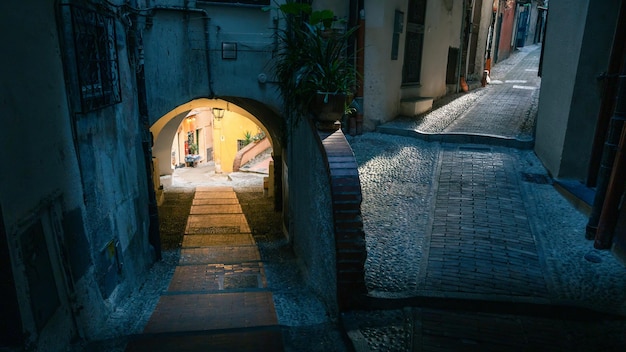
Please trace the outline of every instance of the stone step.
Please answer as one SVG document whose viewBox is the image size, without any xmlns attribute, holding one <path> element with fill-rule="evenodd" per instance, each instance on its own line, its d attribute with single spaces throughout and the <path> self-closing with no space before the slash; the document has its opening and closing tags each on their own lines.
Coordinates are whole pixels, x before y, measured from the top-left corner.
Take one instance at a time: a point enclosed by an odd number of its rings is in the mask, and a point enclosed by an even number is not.
<svg viewBox="0 0 626 352">
<path fill-rule="evenodd" d="M 400 105 L 400 109 L 399 114 L 403 116 L 408 116 L 410 117 L 418 115 L 428 111 L 432 109 L 434 99 L 431 97 L 415 97 L 411 98 L 406 98 L 401 100 Z"/>
</svg>

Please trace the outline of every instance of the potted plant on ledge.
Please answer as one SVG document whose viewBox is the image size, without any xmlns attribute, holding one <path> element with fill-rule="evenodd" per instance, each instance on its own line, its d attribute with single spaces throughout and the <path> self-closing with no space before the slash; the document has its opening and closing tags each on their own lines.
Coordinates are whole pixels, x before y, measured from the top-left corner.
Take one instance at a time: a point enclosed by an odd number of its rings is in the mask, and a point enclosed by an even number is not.
<svg viewBox="0 0 626 352">
<path fill-rule="evenodd" d="M 320 129 L 338 129 L 338 122 L 343 115 L 347 106 L 351 103 L 357 82 L 357 71 L 353 63 L 353 58 L 348 55 L 347 50 L 348 43 L 356 28 L 345 29 L 342 21 L 338 20 L 331 10 L 312 11 L 310 4 L 288 2 L 277 6 L 264 8 L 264 10 L 275 9 L 286 22 L 284 28 L 278 29 L 278 50 L 273 62 L 273 68 L 286 111 L 286 114 L 296 121 L 301 117 L 314 113 Z"/>
</svg>

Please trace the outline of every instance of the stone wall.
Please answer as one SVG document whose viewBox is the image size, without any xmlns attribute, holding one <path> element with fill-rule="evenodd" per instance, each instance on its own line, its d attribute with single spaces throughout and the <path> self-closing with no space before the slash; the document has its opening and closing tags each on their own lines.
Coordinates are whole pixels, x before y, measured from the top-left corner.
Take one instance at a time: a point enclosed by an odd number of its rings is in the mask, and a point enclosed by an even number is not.
<svg viewBox="0 0 626 352">
<path fill-rule="evenodd" d="M 301 264 L 308 284 L 327 305 L 331 314 L 349 307 L 358 296 L 365 293 L 364 270 L 366 251 L 360 207 L 361 201 L 361 191 L 356 163 L 354 155 L 341 130 L 330 132 L 318 131 L 309 119 L 299 123 L 290 136 L 291 154 L 289 166 L 289 231 L 295 252 Z"/>
<path fill-rule="evenodd" d="M 96 91 L 101 82 L 90 81 L 94 76 L 77 80 L 78 61 L 67 6 L 58 6 L 61 2 L 48 0 L 36 2 L 1 2 L 0 13 L 28 14 L 24 16 L 8 16 L 1 23 L 0 37 L 12 49 L 0 66 L 4 84 L 0 86 L 4 118 L 0 122 L 0 155 L 4 161 L 0 186 L 0 201 L 10 264 L 0 269 L 13 272 L 15 298 L 22 324 L 24 347 L 29 350 L 65 350 L 68 344 L 80 337 L 91 338 L 113 309 L 138 286 L 146 269 L 155 259 L 147 240 L 150 221 L 148 211 L 149 191 L 143 142 L 145 135 L 138 111 L 134 69 L 129 58 L 125 23 L 108 12 L 114 45 L 107 48 L 116 50 L 117 76 L 121 98 L 92 109 L 85 109 L 85 100 L 102 98 L 109 90 Z M 79 100 L 80 92 L 89 91 L 92 87 L 95 92 Z M 83 9 L 89 5 L 81 1 Z"/>
</svg>

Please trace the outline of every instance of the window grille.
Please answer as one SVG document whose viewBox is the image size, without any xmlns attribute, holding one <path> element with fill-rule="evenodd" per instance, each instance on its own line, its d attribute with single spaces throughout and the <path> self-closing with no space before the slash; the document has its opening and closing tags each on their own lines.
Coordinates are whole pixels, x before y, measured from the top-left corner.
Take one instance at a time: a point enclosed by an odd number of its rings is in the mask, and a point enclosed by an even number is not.
<svg viewBox="0 0 626 352">
<path fill-rule="evenodd" d="M 238 139 L 237 142 L 237 151 L 240 151 L 242 149 L 248 144 L 246 140 Z"/>
<path fill-rule="evenodd" d="M 407 23 L 405 45 L 405 60 L 403 70 L 403 84 L 416 84 L 420 83 L 423 44 L 424 40 L 424 36 L 426 4 L 426 0 L 410 0 L 407 16 Z"/>
<path fill-rule="evenodd" d="M 94 10 L 80 7 L 73 5 L 69 5 L 76 67 L 76 73 L 78 84 L 77 90 L 80 97 L 80 104 L 81 112 L 85 113 L 103 108 L 121 102 L 121 97 L 115 23 L 115 19 L 110 15 L 101 13 Z"/>
</svg>

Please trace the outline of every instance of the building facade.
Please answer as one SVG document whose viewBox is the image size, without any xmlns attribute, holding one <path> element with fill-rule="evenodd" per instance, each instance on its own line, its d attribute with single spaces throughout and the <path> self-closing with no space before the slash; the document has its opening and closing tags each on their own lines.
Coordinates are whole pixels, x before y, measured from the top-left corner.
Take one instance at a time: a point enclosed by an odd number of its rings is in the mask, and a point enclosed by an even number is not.
<svg viewBox="0 0 626 352">
<path fill-rule="evenodd" d="M 590 217 L 587 227 L 587 237 L 595 240 L 594 247 L 604 249 L 611 249 L 621 258 L 626 258 L 626 229 L 624 225 L 626 208 L 620 205 L 624 190 L 624 177 L 619 168 L 623 163 L 623 154 L 616 152 L 622 145 L 619 137 L 623 132 L 623 124 L 619 122 L 624 113 L 624 81 L 626 52 L 624 48 L 626 27 L 624 19 L 626 11 L 623 1 L 594 2 L 552 1 L 550 4 L 542 64 L 542 83 L 538 110 L 535 152 L 553 177 L 559 180 L 562 187 L 582 201 Z"/>
<path fill-rule="evenodd" d="M 335 256 L 332 203 L 343 204 L 342 196 L 332 193 L 323 153 L 314 135 L 303 124 L 296 129 L 287 125 L 270 66 L 277 49 L 276 33 L 282 25 L 275 11 L 262 11 L 271 1 L 111 0 L 49 0 L 1 2 L 0 37 L 7 51 L 0 69 L 3 117 L 0 128 L 1 155 L 4 161 L 0 186 L 0 254 L 3 291 L 13 294 L 1 304 L 7 318 L 3 319 L 2 342 L 40 350 L 62 349 L 76 339 L 97 339 L 99 327 L 132 290 L 137 289 L 146 270 L 160 257 L 157 198 L 159 176 L 170 173 L 189 151 L 189 133 L 208 161 L 209 150 L 223 134 L 197 133 L 197 126 L 180 128 L 194 112 L 204 111 L 195 121 L 207 129 L 216 123 L 208 111 L 223 110 L 222 125 L 242 118 L 251 123 L 236 135 L 258 126 L 272 146 L 275 208 L 283 213 L 285 231 L 301 259 L 308 282 L 335 315 L 348 287 L 361 287 L 362 274 L 348 261 L 323 259 Z M 513 29 L 496 38 L 497 29 L 513 24 L 518 3 L 509 1 L 433 0 L 315 0 L 314 9 L 329 8 L 349 25 L 360 25 L 352 49 L 363 80 L 356 94 L 360 130 L 369 131 L 399 115 L 416 115 L 429 109 L 433 100 L 461 89 L 461 81 L 478 77 L 496 52 L 503 58 L 515 40 Z M 558 67 L 564 55 L 548 50 L 545 61 L 546 99 L 542 98 L 537 136 L 537 152 L 556 176 L 580 173 L 574 142 L 579 138 L 589 142 L 587 132 L 573 132 L 570 127 L 581 121 L 590 124 L 574 105 L 565 113 L 557 108 L 563 102 L 583 103 L 571 95 L 563 95 L 556 78 L 547 74 Z M 587 69 L 576 61 L 582 48 L 609 45 L 594 41 L 589 33 L 599 24 L 586 21 L 586 12 L 572 5 L 555 6 L 564 27 L 571 19 L 592 26 L 565 32 L 586 45 L 560 48 L 566 52 L 569 93 L 584 96 L 582 73 Z M 595 9 L 609 18 L 612 1 Z M 344 277 L 357 278 L 334 291 L 327 288 L 340 285 Z M 353 200 L 355 219 L 360 218 L 358 202 Z M 358 174 L 350 189 L 358 188 Z"/>
</svg>

